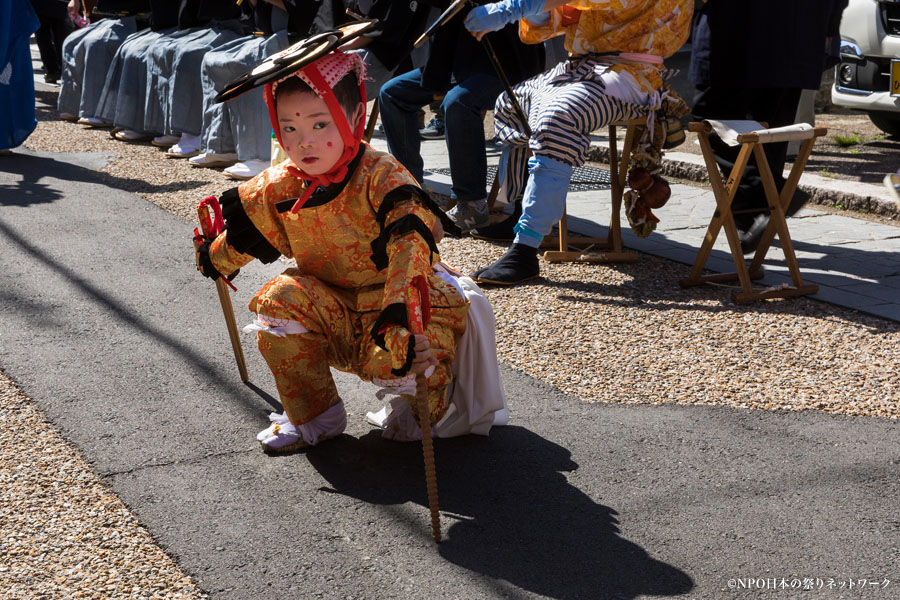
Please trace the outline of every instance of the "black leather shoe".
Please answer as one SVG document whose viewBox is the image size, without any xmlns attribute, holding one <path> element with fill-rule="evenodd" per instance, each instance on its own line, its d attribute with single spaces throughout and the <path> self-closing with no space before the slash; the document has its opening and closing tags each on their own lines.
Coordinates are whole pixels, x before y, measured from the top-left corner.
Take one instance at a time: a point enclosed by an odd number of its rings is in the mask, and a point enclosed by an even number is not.
<svg viewBox="0 0 900 600">
<path fill-rule="evenodd" d="M 757 214 L 750 226 L 745 230 L 738 229 L 738 232 L 742 250 L 745 255 L 755 252 L 767 227 L 769 222 L 769 215 L 766 213 Z"/>
<path fill-rule="evenodd" d="M 488 267 L 476 271 L 469 276 L 478 282 L 497 285 L 512 286 L 538 277 L 540 273 L 537 249 L 521 244 L 513 243 L 505 255 Z"/>
</svg>

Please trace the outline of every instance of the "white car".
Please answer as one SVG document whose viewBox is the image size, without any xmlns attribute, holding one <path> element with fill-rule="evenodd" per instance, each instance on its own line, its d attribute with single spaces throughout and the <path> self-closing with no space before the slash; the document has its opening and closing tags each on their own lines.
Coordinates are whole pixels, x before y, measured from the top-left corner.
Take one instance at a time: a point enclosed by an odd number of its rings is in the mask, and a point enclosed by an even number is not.
<svg viewBox="0 0 900 600">
<path fill-rule="evenodd" d="M 865 111 L 876 126 L 888 134 L 900 137 L 900 0 L 850 0 L 848 7 L 844 10 L 840 28 L 841 41 L 840 50 L 840 62 L 835 68 L 835 81 L 832 91 L 832 100 L 835 105 Z"/>
</svg>

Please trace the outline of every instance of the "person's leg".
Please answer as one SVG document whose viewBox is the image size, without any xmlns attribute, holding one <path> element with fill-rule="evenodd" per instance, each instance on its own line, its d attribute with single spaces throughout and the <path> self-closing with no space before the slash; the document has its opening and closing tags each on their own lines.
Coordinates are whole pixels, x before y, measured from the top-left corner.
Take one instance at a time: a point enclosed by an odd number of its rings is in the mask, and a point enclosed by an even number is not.
<svg viewBox="0 0 900 600">
<path fill-rule="evenodd" d="M 40 28 L 34 33 L 37 43 L 41 60 L 45 74 L 44 78 L 48 83 L 53 82 L 58 79 L 61 68 L 57 58 L 53 42 L 53 19 L 49 17 L 39 16 Z"/>
<path fill-rule="evenodd" d="M 420 153 L 420 141 L 417 123 L 416 111 L 434 99 L 434 91 L 425 89 L 422 85 L 421 69 L 417 69 L 391 79 L 383 85 L 379 94 L 379 110 L 384 129 L 389 152 L 421 183 L 423 179 L 423 160 Z"/>
<path fill-rule="evenodd" d="M 801 90 L 773 89 L 744 89 L 704 86 L 698 88 L 693 113 L 697 119 L 740 120 L 753 120 L 766 123 L 768 127 L 777 127 L 793 123 Z M 732 209 L 738 213 L 734 216 L 744 252 L 749 253 L 755 249 L 768 223 L 768 215 L 762 211 L 767 205 L 761 178 L 754 156 L 750 157 L 732 203 Z M 729 146 L 713 135 L 710 140 L 714 156 L 725 178 L 730 175 L 741 146 Z M 778 190 L 784 185 L 783 171 L 786 157 L 787 143 L 766 144 L 765 149 L 768 163 Z"/>
<path fill-rule="evenodd" d="M 445 136 L 449 159 L 452 184 L 451 195 L 456 201 L 456 205 L 448 214 L 464 232 L 489 224 L 487 204 L 486 177 L 487 173 L 483 113 L 493 107 L 502 89 L 502 84 L 497 77 L 486 75 L 475 75 L 464 80 L 447 92 L 442 103 L 444 112 Z"/>
<path fill-rule="evenodd" d="M 228 83 L 257 64 L 256 58 L 259 47 L 265 44 L 267 38 L 252 35 L 239 38 L 213 51 L 206 53 L 201 64 L 201 82 L 203 98 L 201 133 L 201 156 L 190 159 L 194 165 L 203 166 L 206 162 L 206 155 L 232 155 L 237 160 L 230 116 L 234 103 L 243 102 L 246 94 L 231 101 L 218 103 L 214 101 L 216 94 Z"/>
<path fill-rule="evenodd" d="M 68 36 L 63 45 L 60 81 L 60 88 L 57 107 L 60 114 L 77 116 L 82 92 L 82 81 L 84 74 L 86 51 L 88 40 L 92 37 L 100 35 L 104 26 L 104 20 L 95 25 L 81 29 Z"/>
<path fill-rule="evenodd" d="M 139 44 L 154 33 L 149 29 L 144 29 L 128 36 L 116 51 L 109 68 L 104 78 L 104 84 L 100 94 L 94 117 L 109 122 L 113 122 L 119 86 L 123 73 L 126 59 L 130 51 L 131 46 Z"/>
<path fill-rule="evenodd" d="M 60 114 L 70 117 L 77 117 L 82 90 L 82 81 L 84 73 L 86 50 L 89 38 L 100 35 L 104 26 L 104 20 L 95 25 L 81 29 L 68 36 L 63 45 L 60 81 L 60 88 L 57 109 Z"/>
<path fill-rule="evenodd" d="M 322 439 L 339 435 L 346 422 L 345 414 L 332 415 L 332 409 L 341 403 L 331 372 L 330 365 L 345 368 L 353 363 L 353 329 L 347 309 L 326 286 L 316 279 L 303 277 L 298 269 L 289 269 L 265 285 L 250 301 L 249 308 L 259 316 L 252 328 L 257 329 L 258 347 L 272 372 L 287 419 L 282 423 L 282 432 L 266 430 L 259 435 L 270 434 L 263 443 L 267 449 L 283 451 L 316 444 Z M 322 417 L 328 421 L 326 429 L 319 432 L 317 420 Z"/>
<path fill-rule="evenodd" d="M 466 329 L 468 306 L 462 295 L 455 290 L 446 291 L 446 287 L 429 287 L 429 303 L 432 308 L 429 321 L 424 332 L 430 344 L 430 351 L 439 364 L 426 380 L 428 388 L 428 402 L 431 424 L 436 424 L 444 415 L 448 407 L 446 393 L 453 376 L 451 367 L 456 357 L 456 350 L 459 341 Z M 398 383 L 398 377 L 391 372 L 391 361 L 388 353 L 375 344 L 370 332 L 377 317 L 375 314 L 365 314 L 360 317 L 359 330 L 365 333 L 360 339 L 357 364 L 352 370 L 360 375 L 363 379 L 372 380 L 378 385 L 389 388 L 392 383 Z M 414 405 L 412 413 L 418 423 L 417 412 Z M 414 376 L 407 374 L 408 380 L 414 380 Z"/>
<path fill-rule="evenodd" d="M 73 30 L 74 25 L 67 15 L 53 19 L 51 23 L 51 37 L 53 53 L 54 67 L 54 71 L 57 81 L 61 75 L 63 60 L 62 54 L 64 42 L 68 36 Z"/>
<path fill-rule="evenodd" d="M 473 279 L 496 284 L 511 285 L 539 276 L 537 250 L 541 242 L 562 216 L 570 178 L 574 168 L 584 163 L 590 144 L 589 133 L 610 123 L 636 117 L 643 111 L 641 107 L 607 96 L 599 84 L 589 81 L 575 81 L 567 84 L 550 86 L 535 91 L 529 104 L 534 125 L 529 145 L 534 155 L 529 161 L 529 175 L 523 198 L 521 217 L 515 227 L 516 236 L 507 254 L 490 266 L 472 273 Z"/>
<path fill-rule="evenodd" d="M 100 102 L 100 98 L 106 76 L 113 62 L 114 56 L 125 40 L 137 30 L 136 17 L 126 17 L 119 19 L 105 19 L 90 27 L 105 25 L 98 33 L 85 42 L 84 68 L 82 79 L 81 97 L 78 112 L 80 117 L 95 117 Z"/>
<path fill-rule="evenodd" d="M 228 22 L 207 30 L 202 34 L 186 40 L 180 45 L 174 57 L 167 102 L 166 122 L 168 131 L 197 136 L 201 135 L 203 102 L 203 93 L 200 74 L 204 54 L 238 38 L 238 33 Z M 197 143 L 199 149 L 199 139 Z"/>
</svg>

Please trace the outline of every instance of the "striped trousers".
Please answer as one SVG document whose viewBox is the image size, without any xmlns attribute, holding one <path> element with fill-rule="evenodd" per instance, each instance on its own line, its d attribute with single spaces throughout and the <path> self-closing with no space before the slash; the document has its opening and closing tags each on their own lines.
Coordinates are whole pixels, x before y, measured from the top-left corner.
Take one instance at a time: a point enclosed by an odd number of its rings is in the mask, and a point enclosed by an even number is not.
<svg viewBox="0 0 900 600">
<path fill-rule="evenodd" d="M 589 133 L 612 123 L 644 116 L 647 111 L 645 107 L 620 100 L 605 93 L 605 87 L 600 77 L 609 66 L 601 58 L 581 57 L 564 61 L 548 71 L 514 86 L 513 92 L 527 118 L 532 133 L 529 138 L 520 117 L 506 93 L 500 95 L 495 105 L 494 119 L 495 133 L 499 140 L 509 147 L 503 151 L 508 160 L 502 167 L 506 200 L 511 202 L 521 194 L 525 184 L 529 150 L 536 155 L 548 157 L 573 167 L 584 165 L 590 145 Z"/>
</svg>

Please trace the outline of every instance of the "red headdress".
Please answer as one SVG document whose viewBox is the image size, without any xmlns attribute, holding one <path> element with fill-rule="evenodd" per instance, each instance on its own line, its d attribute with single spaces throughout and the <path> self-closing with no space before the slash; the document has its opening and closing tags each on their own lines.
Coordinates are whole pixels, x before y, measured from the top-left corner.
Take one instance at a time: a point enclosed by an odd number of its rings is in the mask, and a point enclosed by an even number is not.
<svg viewBox="0 0 900 600">
<path fill-rule="evenodd" d="M 339 130 L 344 146 L 343 153 L 329 172 L 318 175 L 307 174 L 297 165 L 288 166 L 290 171 L 307 182 L 307 188 L 294 205 L 290 212 L 296 212 L 302 207 L 318 186 L 325 186 L 342 181 L 347 175 L 347 167 L 356 155 L 363 135 L 365 124 L 364 119 L 360 119 L 355 130 L 351 132 L 348 120 L 333 91 L 333 87 L 346 75 L 352 71 L 357 77 L 361 101 L 365 106 L 366 100 L 364 80 L 366 74 L 365 65 L 361 57 L 355 53 L 344 53 L 339 50 L 335 50 L 288 76 L 265 85 L 264 97 L 268 107 L 272 126 L 279 144 L 283 147 L 275 104 L 275 93 L 278 85 L 290 77 L 299 76 L 320 97 L 324 100 Z"/>
</svg>

